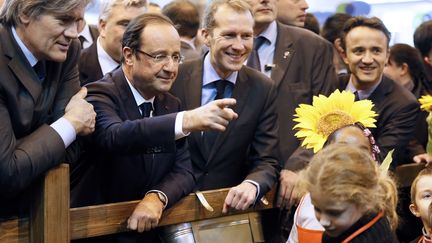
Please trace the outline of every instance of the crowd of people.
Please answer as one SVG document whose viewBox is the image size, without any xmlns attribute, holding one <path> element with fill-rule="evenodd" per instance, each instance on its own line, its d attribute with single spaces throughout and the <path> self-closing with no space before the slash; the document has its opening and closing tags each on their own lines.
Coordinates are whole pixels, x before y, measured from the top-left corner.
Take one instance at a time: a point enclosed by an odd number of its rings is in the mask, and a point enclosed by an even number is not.
<svg viewBox="0 0 432 243">
<path fill-rule="evenodd" d="M 391 34 L 379 18 L 336 14 L 328 18 L 322 29 L 306 11 L 309 6 L 305 0 L 214 0 L 209 2 L 204 11 L 188 0 L 175 0 L 163 7 L 151 6 L 148 0 L 105 0 L 102 5 L 97 26 L 89 25 L 83 18 L 89 0 L 4 0 L 0 12 L 0 133 L 4 139 L 0 144 L 0 220 L 28 214 L 34 183 L 52 168 L 63 162 L 69 163 L 71 170 L 71 207 L 137 200 L 141 200 L 127 220 L 128 232 L 86 240 L 92 242 L 160 242 L 157 228 L 163 212 L 191 192 L 229 187 L 223 206 L 223 213 L 246 210 L 258 203 L 273 186 L 278 188 L 275 208 L 261 212 L 265 242 L 431 242 L 431 170 L 428 166 L 414 181 L 410 192 L 397 187 L 391 176 L 398 165 L 409 163 L 431 163 L 432 156 L 427 153 L 428 133 L 427 112 L 421 110 L 417 99 L 432 92 L 432 21 L 423 22 L 414 33 L 415 48 L 403 43 L 389 47 Z"/>
</svg>

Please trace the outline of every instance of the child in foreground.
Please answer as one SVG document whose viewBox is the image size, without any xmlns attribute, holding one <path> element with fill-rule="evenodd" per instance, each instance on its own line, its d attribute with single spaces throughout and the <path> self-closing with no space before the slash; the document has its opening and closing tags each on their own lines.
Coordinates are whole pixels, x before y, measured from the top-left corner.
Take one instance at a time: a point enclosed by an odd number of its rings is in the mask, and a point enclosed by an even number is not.
<svg viewBox="0 0 432 243">
<path fill-rule="evenodd" d="M 411 200 L 410 211 L 417 217 L 421 218 L 423 225 L 423 235 L 411 242 L 426 243 L 432 242 L 431 238 L 432 212 L 432 167 L 427 167 L 420 172 L 415 179 L 412 184 L 411 189 Z"/>
<path fill-rule="evenodd" d="M 398 218 L 396 213 L 397 197 L 397 191 L 394 181 L 385 173 L 381 172 L 368 151 L 351 145 L 341 144 L 334 144 L 328 146 L 314 156 L 306 170 L 301 173 L 301 183 L 310 194 L 316 217 L 325 230 L 322 237 L 322 242 L 397 242 L 394 232 L 397 226 Z"/>
</svg>

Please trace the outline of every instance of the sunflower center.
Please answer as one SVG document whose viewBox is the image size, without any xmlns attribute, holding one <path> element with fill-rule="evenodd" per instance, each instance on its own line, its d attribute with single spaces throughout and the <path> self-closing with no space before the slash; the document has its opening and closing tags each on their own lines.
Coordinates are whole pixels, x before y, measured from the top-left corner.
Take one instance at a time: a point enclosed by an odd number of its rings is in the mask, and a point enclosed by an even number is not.
<svg viewBox="0 0 432 243">
<path fill-rule="evenodd" d="M 318 122 L 317 127 L 318 132 L 322 134 L 327 137 L 328 136 L 334 131 L 337 129 L 342 127 L 353 123 L 353 121 L 352 117 L 348 113 L 341 111 L 332 111 L 321 117 Z"/>
</svg>

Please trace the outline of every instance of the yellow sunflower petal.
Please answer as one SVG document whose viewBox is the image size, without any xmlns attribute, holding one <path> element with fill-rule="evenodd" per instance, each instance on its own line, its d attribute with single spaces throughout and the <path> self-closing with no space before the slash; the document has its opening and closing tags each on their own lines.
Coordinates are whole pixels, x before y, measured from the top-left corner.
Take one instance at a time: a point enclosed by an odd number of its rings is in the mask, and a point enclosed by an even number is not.
<svg viewBox="0 0 432 243">
<path fill-rule="evenodd" d="M 293 129 L 297 130 L 295 136 L 300 139 L 302 139 L 302 146 L 312 149 L 316 152 L 322 148 L 329 134 L 330 134 L 339 128 L 356 122 L 360 122 L 367 127 L 375 127 L 376 117 L 378 114 L 372 110 L 373 106 L 372 102 L 368 100 L 355 101 L 355 97 L 354 94 L 348 91 L 342 91 L 336 90 L 327 97 L 323 95 L 315 96 L 314 95 L 312 105 L 302 104 L 295 110 L 294 120 L 296 124 Z M 429 100 L 432 106 L 432 96 Z"/>
</svg>

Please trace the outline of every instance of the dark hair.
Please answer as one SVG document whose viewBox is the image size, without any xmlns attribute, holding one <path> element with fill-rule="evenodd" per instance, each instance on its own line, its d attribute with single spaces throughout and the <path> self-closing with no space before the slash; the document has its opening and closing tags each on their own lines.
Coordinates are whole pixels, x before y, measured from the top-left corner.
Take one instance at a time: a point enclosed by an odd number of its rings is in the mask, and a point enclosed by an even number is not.
<svg viewBox="0 0 432 243">
<path fill-rule="evenodd" d="M 384 24 L 379 18 L 375 17 L 369 18 L 361 16 L 356 16 L 358 17 L 353 17 L 348 20 L 347 21 L 344 26 L 341 33 L 341 45 L 344 50 L 346 50 L 346 37 L 351 30 L 357 27 L 366 27 L 378 30 L 382 32 L 386 36 L 387 40 L 387 46 L 389 43 L 391 38 L 391 34 L 388 30 Z"/>
<path fill-rule="evenodd" d="M 393 63 L 398 66 L 402 66 L 404 62 L 407 64 L 409 69 L 409 73 L 413 79 L 414 84 L 417 86 L 421 84 L 429 90 L 430 86 L 426 75 L 426 71 L 423 63 L 422 58 L 418 50 L 406 44 L 394 44 L 390 50 L 389 63 Z"/>
<path fill-rule="evenodd" d="M 347 20 L 351 18 L 351 15 L 344 13 L 337 13 L 327 18 L 324 24 L 322 29 L 321 34 L 324 38 L 333 44 L 335 40 L 341 37 L 341 33 L 345 23 L 347 22 Z"/>
<path fill-rule="evenodd" d="M 191 38 L 195 37 L 197 32 L 200 25 L 200 18 L 198 8 L 192 3 L 186 0 L 176 0 L 164 6 L 162 13 L 171 19 L 179 33 L 180 36 L 186 36 Z"/>
<path fill-rule="evenodd" d="M 427 57 L 432 49 L 432 20 L 428 20 L 430 21 L 423 22 L 419 27 L 418 26 L 414 33 L 414 45 L 420 52 L 423 57 Z"/>
<path fill-rule="evenodd" d="M 160 24 L 165 24 L 169 25 L 174 26 L 171 20 L 167 17 L 161 14 L 149 13 L 145 13 L 133 19 L 128 25 L 124 33 L 122 41 L 122 48 L 129 47 L 132 51 L 132 53 L 136 53 L 136 51 L 140 49 L 141 39 L 141 35 L 145 27 L 151 24 L 157 23 Z M 122 62 L 124 62 L 124 58 L 122 56 Z"/>
<path fill-rule="evenodd" d="M 309 30 L 319 35 L 320 33 L 320 26 L 318 20 L 314 15 L 310 13 L 306 13 L 306 17 L 304 25 L 304 28 Z"/>
</svg>

